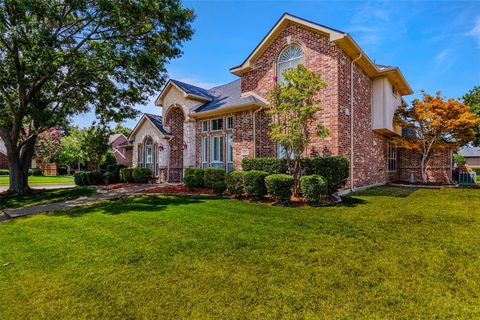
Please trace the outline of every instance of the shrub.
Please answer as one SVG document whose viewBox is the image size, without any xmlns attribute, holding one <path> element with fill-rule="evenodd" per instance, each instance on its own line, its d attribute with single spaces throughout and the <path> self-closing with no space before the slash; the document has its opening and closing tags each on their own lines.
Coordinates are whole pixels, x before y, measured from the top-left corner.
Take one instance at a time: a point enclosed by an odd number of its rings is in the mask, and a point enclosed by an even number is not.
<svg viewBox="0 0 480 320">
<path fill-rule="evenodd" d="M 267 190 L 269 194 L 275 198 L 278 202 L 283 203 L 288 203 L 292 195 L 292 189 L 294 182 L 294 180 L 292 176 L 284 174 L 274 174 L 266 177 L 265 180 L 265 185 Z"/>
<path fill-rule="evenodd" d="M 104 171 L 102 179 L 105 184 L 109 184 L 115 181 L 115 179 L 113 178 L 115 178 L 113 173 L 109 171 L 105 172 Z"/>
<path fill-rule="evenodd" d="M 86 174 L 87 185 L 97 185 L 102 183 L 102 173 L 99 171 L 87 171 Z"/>
<path fill-rule="evenodd" d="M 205 186 L 205 170 L 201 168 L 186 168 L 185 171 L 184 177 L 184 181 L 187 186 L 188 187 L 192 189 L 197 188 L 201 188 Z M 186 178 L 187 180 L 188 178 L 188 186 L 187 183 Z"/>
<path fill-rule="evenodd" d="M 243 171 L 236 170 L 229 172 L 226 177 L 226 186 L 229 193 L 234 195 L 238 197 L 242 195 L 244 192 L 243 176 L 245 172 Z"/>
<path fill-rule="evenodd" d="M 58 167 L 57 170 L 58 175 L 63 176 L 67 175 L 68 174 L 67 169 L 68 168 L 62 167 Z"/>
<path fill-rule="evenodd" d="M 81 185 L 84 186 L 85 186 L 89 185 L 88 178 L 87 180 L 88 173 L 84 171 L 82 172 L 80 172 Z"/>
<path fill-rule="evenodd" d="M 254 171 L 248 171 L 243 174 L 243 180 L 245 192 L 247 196 L 252 197 L 260 197 L 266 194 L 265 177 L 268 176 L 268 173 L 264 171 L 252 170 Z"/>
<path fill-rule="evenodd" d="M 471 170 L 475 172 L 476 172 L 477 176 L 480 176 L 480 167 L 471 167 Z"/>
<path fill-rule="evenodd" d="M 9 170 L 7 169 L 0 169 L 0 176 L 8 176 L 9 174 Z"/>
<path fill-rule="evenodd" d="M 133 172 L 133 168 L 121 168 L 119 172 L 120 176 L 120 180 L 123 182 L 134 182 L 132 174 Z"/>
<path fill-rule="evenodd" d="M 282 158 L 244 158 L 242 161 L 242 169 L 245 171 L 254 171 L 252 170 L 264 171 L 270 174 L 283 174 L 287 173 L 287 166 L 286 159 Z"/>
<path fill-rule="evenodd" d="M 213 184 L 217 182 L 225 182 L 225 178 L 226 174 L 225 175 L 225 170 L 217 168 L 206 168 L 208 169 L 204 169 L 204 182 L 205 186 L 211 189 L 213 188 Z"/>
<path fill-rule="evenodd" d="M 187 189 L 191 191 L 191 190 L 195 189 L 196 185 L 196 177 L 192 174 L 188 174 L 190 175 L 185 175 L 184 179 L 184 183 L 187 188 Z"/>
<path fill-rule="evenodd" d="M 349 176 L 349 160 L 344 157 L 318 157 L 314 158 L 310 158 L 304 159 L 303 163 L 303 167 L 306 175 L 319 175 L 323 177 L 327 185 L 328 194 L 332 194 L 342 188 L 345 184 Z"/>
<path fill-rule="evenodd" d="M 32 176 L 43 176 L 43 173 L 41 169 L 39 168 L 31 168 L 33 169 L 29 169 L 29 175 Z"/>
<path fill-rule="evenodd" d="M 150 168 L 136 167 L 138 168 L 133 168 L 132 175 L 133 180 L 134 182 L 145 183 L 149 181 L 149 178 L 150 180 L 152 176 L 152 172 Z"/>
<path fill-rule="evenodd" d="M 310 175 L 308 176 L 303 176 L 300 180 L 300 184 L 301 190 L 305 199 L 310 203 L 317 203 L 319 200 L 321 195 L 326 195 L 328 189 L 327 184 L 321 176 L 317 175 Z"/>
<path fill-rule="evenodd" d="M 126 168 L 126 166 L 124 165 L 114 164 L 116 165 L 111 165 L 107 166 L 107 170 L 113 174 L 113 181 L 111 182 L 115 182 L 120 181 L 120 170 L 124 168 Z"/>
<path fill-rule="evenodd" d="M 79 186 L 83 186 L 82 176 L 83 172 L 76 172 L 74 175 L 74 181 L 75 185 Z"/>
<path fill-rule="evenodd" d="M 218 193 L 216 194 L 221 194 L 226 190 L 226 186 L 225 182 L 218 181 L 213 183 L 212 188 L 213 192 Z"/>
</svg>

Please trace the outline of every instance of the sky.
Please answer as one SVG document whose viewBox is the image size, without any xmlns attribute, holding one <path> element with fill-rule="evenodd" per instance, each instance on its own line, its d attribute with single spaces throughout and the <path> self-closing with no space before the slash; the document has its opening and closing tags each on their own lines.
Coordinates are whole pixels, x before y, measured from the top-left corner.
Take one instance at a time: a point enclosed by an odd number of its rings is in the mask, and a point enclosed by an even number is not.
<svg viewBox="0 0 480 320">
<path fill-rule="evenodd" d="M 372 60 L 380 64 L 399 66 L 415 93 L 404 98 L 408 103 L 418 96 L 421 89 L 433 94 L 439 89 L 445 97 L 461 97 L 476 85 L 480 85 L 480 1 L 463 2 L 459 1 L 381 1 L 355 1 L 351 2 L 335 1 L 198 1 L 183 1 L 184 6 L 195 10 L 196 16 L 193 26 L 195 33 L 190 41 L 186 42 L 183 47 L 183 55 L 168 64 L 169 77 L 208 89 L 238 79 L 235 75 L 229 73 L 229 69 L 242 63 L 245 59 L 285 12 L 349 33 Z M 161 114 L 161 109 L 154 106 L 155 94 L 146 105 L 137 105 L 136 108 L 143 113 Z M 83 127 L 89 125 L 95 119 L 91 113 L 74 117 L 73 123 Z M 138 118 L 125 121 L 126 126 L 133 128 Z"/>
</svg>

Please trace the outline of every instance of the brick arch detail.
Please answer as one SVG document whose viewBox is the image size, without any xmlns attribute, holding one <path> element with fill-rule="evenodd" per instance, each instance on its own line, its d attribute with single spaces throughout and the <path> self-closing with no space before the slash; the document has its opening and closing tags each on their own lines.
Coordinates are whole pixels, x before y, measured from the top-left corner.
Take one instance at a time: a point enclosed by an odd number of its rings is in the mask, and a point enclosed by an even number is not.
<svg viewBox="0 0 480 320">
<path fill-rule="evenodd" d="M 183 178 L 184 150 L 184 123 L 186 118 L 181 106 L 171 106 L 167 111 L 165 115 L 165 124 L 170 128 L 171 138 L 169 141 L 170 148 L 169 161 L 169 182 L 181 182 Z"/>
</svg>

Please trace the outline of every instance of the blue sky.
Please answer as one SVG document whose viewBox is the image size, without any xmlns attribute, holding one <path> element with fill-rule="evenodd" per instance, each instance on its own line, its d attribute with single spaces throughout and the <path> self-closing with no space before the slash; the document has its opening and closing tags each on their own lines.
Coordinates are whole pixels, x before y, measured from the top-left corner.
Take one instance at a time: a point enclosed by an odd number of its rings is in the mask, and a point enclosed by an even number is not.
<svg viewBox="0 0 480 320">
<path fill-rule="evenodd" d="M 369 2 L 302 1 L 185 1 L 184 5 L 195 10 L 197 17 L 193 25 L 195 33 L 191 41 L 185 43 L 183 56 L 171 62 L 168 67 L 170 77 L 206 88 L 225 83 L 237 79 L 228 70 L 242 62 L 261 40 L 279 18 L 285 12 L 349 33 L 375 63 L 399 66 L 416 94 L 405 97 L 410 102 L 422 89 L 432 93 L 440 89 L 446 97 L 460 97 L 475 85 L 480 85 L 480 2 L 443 1 Z M 151 102 L 144 106 L 137 106 L 138 111 L 160 114 L 161 110 L 152 103 L 157 96 L 152 96 Z M 88 114 L 75 117 L 74 123 L 81 126 L 89 125 L 94 119 L 93 115 Z M 128 120 L 124 123 L 132 128 L 135 124 L 135 120 Z"/>
</svg>

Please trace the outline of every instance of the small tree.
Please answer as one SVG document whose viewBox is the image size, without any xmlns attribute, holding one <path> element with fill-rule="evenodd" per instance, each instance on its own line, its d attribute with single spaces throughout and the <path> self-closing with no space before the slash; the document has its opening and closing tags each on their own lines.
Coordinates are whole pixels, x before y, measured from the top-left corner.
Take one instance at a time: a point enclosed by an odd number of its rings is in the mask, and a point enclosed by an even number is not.
<svg viewBox="0 0 480 320">
<path fill-rule="evenodd" d="M 57 155 L 61 149 L 61 145 L 62 135 L 60 131 L 56 129 L 52 128 L 52 129 L 40 133 L 37 139 L 35 147 L 35 157 L 37 162 L 41 164 L 46 164 L 54 162 Z"/>
<path fill-rule="evenodd" d="M 319 137 L 325 137 L 329 135 L 327 128 L 321 123 L 314 125 L 318 120 L 314 115 L 321 110 L 318 96 L 319 90 L 328 86 L 321 78 L 319 74 L 309 70 L 302 65 L 300 65 L 295 68 L 284 71 L 283 76 L 284 81 L 277 84 L 275 88 L 271 91 L 270 98 L 271 110 L 267 113 L 272 116 L 270 137 L 281 145 L 285 150 L 287 165 L 290 173 L 294 179 L 293 193 L 296 195 L 299 187 L 299 182 L 301 174 L 301 163 L 302 155 L 311 142 L 311 127 L 315 126 L 315 134 Z"/>
<path fill-rule="evenodd" d="M 430 159 L 434 149 L 441 148 L 448 144 L 454 143 L 458 146 L 462 146 L 475 139 L 475 130 L 480 124 L 480 119 L 472 112 L 468 106 L 458 100 L 452 98 L 447 100 L 441 97 L 440 92 L 433 96 L 422 91 L 422 99 L 415 99 L 411 108 L 405 105 L 398 108 L 395 117 L 396 123 L 406 128 L 410 128 L 416 133 L 412 136 L 404 137 L 397 139 L 397 143 L 406 148 L 417 150 L 421 153 L 421 170 L 423 182 L 428 182 L 427 170 Z"/>
<path fill-rule="evenodd" d="M 101 124 L 97 125 L 94 123 L 88 128 L 83 132 L 81 143 L 81 147 L 87 158 L 93 165 L 96 170 L 99 170 L 103 159 L 110 147 L 108 139 L 110 134 L 110 132 L 106 126 Z"/>
<path fill-rule="evenodd" d="M 84 131 L 77 127 L 72 127 L 69 131 L 68 135 L 64 136 L 61 141 L 61 149 L 57 157 L 58 162 L 69 167 L 72 166 L 76 166 L 78 170 L 80 170 L 80 166 L 86 162 L 86 156 L 81 144 L 83 139 L 83 135 Z"/>
<path fill-rule="evenodd" d="M 115 128 L 111 130 L 111 134 L 122 134 L 126 137 L 128 137 L 132 131 L 132 129 L 125 126 L 121 123 L 117 123 Z"/>
</svg>

